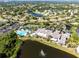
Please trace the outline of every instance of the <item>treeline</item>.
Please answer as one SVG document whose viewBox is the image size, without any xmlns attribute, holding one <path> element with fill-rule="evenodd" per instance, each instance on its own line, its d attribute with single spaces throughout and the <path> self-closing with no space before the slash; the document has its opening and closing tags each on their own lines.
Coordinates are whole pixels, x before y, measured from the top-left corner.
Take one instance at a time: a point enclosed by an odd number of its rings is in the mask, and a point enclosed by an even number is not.
<svg viewBox="0 0 79 59">
<path fill-rule="evenodd" d="M 6 36 L 0 38 L 0 57 L 2 58 L 6 57 L 4 58 L 14 57 L 18 56 L 17 55 L 18 50 L 19 52 L 20 45 L 22 44 L 22 40 L 21 42 L 17 37 L 16 33 L 12 31 L 11 33 L 6 35 Z"/>
</svg>

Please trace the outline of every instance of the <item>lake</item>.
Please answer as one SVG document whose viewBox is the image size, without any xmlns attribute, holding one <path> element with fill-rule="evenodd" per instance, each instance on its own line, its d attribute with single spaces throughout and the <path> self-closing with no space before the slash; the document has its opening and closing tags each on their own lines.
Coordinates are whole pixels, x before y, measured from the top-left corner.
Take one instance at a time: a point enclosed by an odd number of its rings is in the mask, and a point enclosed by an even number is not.
<svg viewBox="0 0 79 59">
<path fill-rule="evenodd" d="M 26 40 L 28 41 L 25 41 L 21 47 L 20 52 L 19 50 L 17 58 L 75 58 L 77 56 L 74 56 L 70 54 L 69 54 L 66 52 L 59 50 L 55 48 L 53 48 L 49 46 L 43 44 L 36 41 Z M 42 50 L 42 51 L 41 52 L 41 50 Z M 44 56 L 44 54 L 45 54 L 45 55 Z"/>
<path fill-rule="evenodd" d="M 29 11 L 27 12 L 33 16 L 38 17 L 42 17 L 43 15 L 39 13 L 35 13 L 31 10 L 27 10 Z"/>
</svg>

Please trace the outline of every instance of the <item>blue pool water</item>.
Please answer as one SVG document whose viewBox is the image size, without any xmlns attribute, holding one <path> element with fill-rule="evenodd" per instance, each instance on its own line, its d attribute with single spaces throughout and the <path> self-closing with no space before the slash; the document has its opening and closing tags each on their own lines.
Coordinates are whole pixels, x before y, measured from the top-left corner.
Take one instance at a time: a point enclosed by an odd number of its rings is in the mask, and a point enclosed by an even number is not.
<svg viewBox="0 0 79 59">
<path fill-rule="evenodd" d="M 31 31 L 27 29 L 26 30 L 22 29 L 19 30 L 18 31 L 17 29 L 16 34 L 21 36 L 25 36 L 29 33 L 31 33 Z"/>
<path fill-rule="evenodd" d="M 25 31 L 19 31 L 19 29 L 16 33 L 21 36 L 26 36 L 27 34 L 27 32 Z"/>
</svg>

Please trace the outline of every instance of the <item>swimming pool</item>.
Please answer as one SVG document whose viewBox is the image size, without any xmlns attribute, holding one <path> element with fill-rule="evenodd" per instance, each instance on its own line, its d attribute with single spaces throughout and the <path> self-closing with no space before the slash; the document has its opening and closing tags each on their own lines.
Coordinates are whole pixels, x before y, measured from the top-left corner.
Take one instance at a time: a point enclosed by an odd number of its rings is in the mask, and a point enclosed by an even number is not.
<svg viewBox="0 0 79 59">
<path fill-rule="evenodd" d="M 23 30 L 18 30 L 16 33 L 21 36 L 26 36 L 27 34 L 27 32 Z"/>
</svg>

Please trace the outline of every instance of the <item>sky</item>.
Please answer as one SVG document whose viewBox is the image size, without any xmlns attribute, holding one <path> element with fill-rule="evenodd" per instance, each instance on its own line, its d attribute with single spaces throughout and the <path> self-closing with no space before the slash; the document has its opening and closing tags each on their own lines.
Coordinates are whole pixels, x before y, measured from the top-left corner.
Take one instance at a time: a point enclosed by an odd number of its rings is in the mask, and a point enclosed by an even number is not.
<svg viewBox="0 0 79 59">
<path fill-rule="evenodd" d="M 0 0 L 1 1 L 7 2 L 8 1 L 79 1 L 79 0 Z"/>
</svg>

